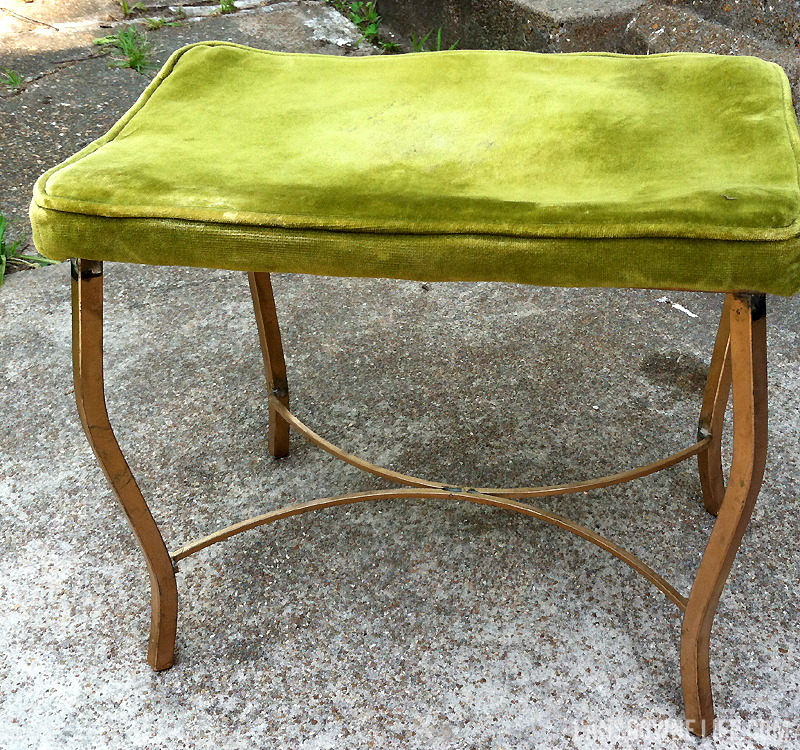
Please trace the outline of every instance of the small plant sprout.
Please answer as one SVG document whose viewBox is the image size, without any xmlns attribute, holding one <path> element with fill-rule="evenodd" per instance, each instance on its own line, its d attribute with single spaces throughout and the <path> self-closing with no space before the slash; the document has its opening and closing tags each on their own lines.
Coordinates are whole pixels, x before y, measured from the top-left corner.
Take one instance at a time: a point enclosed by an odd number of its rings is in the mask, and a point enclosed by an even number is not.
<svg viewBox="0 0 800 750">
<path fill-rule="evenodd" d="M 149 60 L 148 56 L 152 48 L 143 34 L 132 26 L 113 35 L 95 39 L 94 44 L 102 46 L 109 46 L 117 50 L 121 59 L 114 60 L 108 67 L 128 67 L 143 75 L 147 70 L 157 67 Z"/>
<path fill-rule="evenodd" d="M 442 47 L 442 31 L 441 26 L 437 31 L 437 39 L 435 51 L 441 51 L 445 48 Z M 446 49 L 449 51 L 454 50 L 461 39 L 457 39 L 451 46 Z"/>
<path fill-rule="evenodd" d="M 123 13 L 123 17 L 126 18 L 133 14 L 139 10 L 146 10 L 140 1 L 132 5 L 129 4 L 128 0 L 118 0 Z"/>
<path fill-rule="evenodd" d="M 375 2 L 371 0 L 365 2 L 361 0 L 356 0 L 350 4 L 348 14 L 349 20 L 355 24 L 361 31 L 364 39 L 370 42 L 377 40 L 381 19 L 376 10 Z"/>
<path fill-rule="evenodd" d="M 390 41 L 384 41 L 379 38 L 380 26 L 382 19 L 377 13 L 375 0 L 354 0 L 348 3 L 344 0 L 327 0 L 341 13 L 347 17 L 362 33 L 362 37 L 358 40 L 357 44 L 365 40 L 389 52 L 400 52 L 400 46 Z"/>
<path fill-rule="evenodd" d="M 232 13 L 236 11 L 234 0 L 221 0 L 220 7 L 220 12 L 223 14 Z"/>
<path fill-rule="evenodd" d="M 0 74 L 0 84 L 16 90 L 22 86 L 22 78 L 17 72 L 9 68 L 3 68 Z"/>
<path fill-rule="evenodd" d="M 413 52 L 417 53 L 425 51 L 424 46 L 432 32 L 431 29 L 425 36 L 420 38 L 414 33 L 411 38 Z"/>
<path fill-rule="evenodd" d="M 413 50 L 416 53 L 430 51 L 442 51 L 442 30 L 440 26 L 436 33 L 435 46 L 431 49 L 426 48 L 426 44 L 433 33 L 433 29 L 428 32 L 424 37 L 419 38 L 414 33 L 411 39 Z M 453 50 L 457 45 L 459 40 L 458 40 L 446 49 Z"/>
<path fill-rule="evenodd" d="M 154 18 L 144 18 L 145 22 L 147 25 L 149 30 L 157 30 L 165 26 L 179 26 L 183 25 L 179 22 L 168 22 L 165 18 L 161 17 L 156 17 Z"/>
<path fill-rule="evenodd" d="M 6 232 L 7 222 L 5 215 L 0 212 L 0 287 L 3 284 L 7 268 L 11 265 L 15 265 L 32 268 L 40 266 L 57 264 L 59 262 L 50 260 L 40 256 L 30 256 L 17 253 L 17 249 L 23 242 L 24 238 L 11 243 L 6 240 L 5 236 Z"/>
</svg>

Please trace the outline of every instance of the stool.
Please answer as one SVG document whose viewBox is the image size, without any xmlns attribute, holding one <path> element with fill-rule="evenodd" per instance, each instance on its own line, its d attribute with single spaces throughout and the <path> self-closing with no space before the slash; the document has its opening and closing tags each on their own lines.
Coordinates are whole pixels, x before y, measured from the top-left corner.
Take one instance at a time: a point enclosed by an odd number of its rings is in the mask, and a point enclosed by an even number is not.
<svg viewBox="0 0 800 750">
<path fill-rule="evenodd" d="M 415 55 L 350 58 L 273 53 L 217 41 L 186 46 L 174 54 L 128 113 L 104 136 L 38 179 L 31 209 L 35 243 L 42 254 L 56 260 L 73 258 L 74 389 L 84 430 L 141 546 L 150 574 L 152 611 L 149 662 L 155 671 L 172 666 L 178 614 L 174 562 L 240 532 L 314 509 L 392 498 L 451 498 L 512 510 L 566 529 L 611 553 L 648 579 L 682 612 L 681 667 L 687 726 L 697 736 L 710 733 L 714 717 L 709 668 L 709 639 L 716 607 L 761 486 L 767 439 L 765 294 L 792 295 L 800 289 L 800 141 L 787 81 L 779 67 L 753 58 L 687 54 L 632 56 L 588 53 L 548 55 L 521 52 L 455 51 Z M 677 289 L 726 293 L 694 444 L 647 466 L 594 480 L 546 487 L 481 488 L 453 486 L 382 468 L 333 446 L 293 415 L 269 272 L 446 281 L 505 281 L 554 286 Z M 248 272 L 268 384 L 269 452 L 277 458 L 287 455 L 290 427 L 339 459 L 402 487 L 323 498 L 290 506 L 243 521 L 169 551 L 112 433 L 104 402 L 102 356 L 102 261 L 222 268 Z M 697 455 L 705 509 L 718 517 L 688 598 L 635 556 L 590 529 L 527 503 L 534 498 L 602 488 L 650 474 Z M 731 388 L 733 393 L 733 456 L 727 486 L 722 469 L 720 434 Z"/>
</svg>

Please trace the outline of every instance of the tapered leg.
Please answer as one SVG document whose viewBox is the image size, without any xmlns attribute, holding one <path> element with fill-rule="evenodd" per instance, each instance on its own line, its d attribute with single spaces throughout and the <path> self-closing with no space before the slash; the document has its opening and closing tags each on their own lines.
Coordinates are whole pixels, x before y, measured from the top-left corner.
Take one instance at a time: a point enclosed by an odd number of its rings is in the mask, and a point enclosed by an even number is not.
<svg viewBox="0 0 800 750">
<path fill-rule="evenodd" d="M 681 643 L 681 663 L 682 681 L 688 729 L 695 734 L 703 737 L 712 731 L 714 714 L 709 667 L 710 635 L 717 604 L 753 509 L 760 487 L 766 459 L 767 432 L 766 336 L 765 295 L 738 294 L 727 296 L 730 312 L 730 352 L 732 371 L 733 409 L 733 457 L 729 480 L 709 542 L 699 567 L 683 619 Z"/>
<path fill-rule="evenodd" d="M 289 407 L 289 396 L 285 362 L 270 276 L 267 272 L 250 272 L 248 275 L 264 363 L 268 389 L 284 406 Z M 289 423 L 270 405 L 269 417 L 268 450 L 273 457 L 278 458 L 286 456 L 289 451 Z"/>
<path fill-rule="evenodd" d="M 706 450 L 698 454 L 698 466 L 705 508 L 713 515 L 717 515 L 725 493 L 725 485 L 721 457 L 723 424 L 731 386 L 730 327 L 730 295 L 726 295 L 710 367 L 700 415 L 698 440 L 711 434 L 711 439 Z"/>
<path fill-rule="evenodd" d="M 114 436 L 108 417 L 104 397 L 103 368 L 103 272 L 102 263 L 79 259 L 73 261 L 72 273 L 73 327 L 73 364 L 75 393 L 79 414 L 89 442 L 129 522 L 145 558 L 151 582 L 151 625 L 148 660 L 152 668 L 157 671 L 168 669 L 173 663 L 177 621 L 177 589 L 172 561 L 159 531 Z"/>
</svg>

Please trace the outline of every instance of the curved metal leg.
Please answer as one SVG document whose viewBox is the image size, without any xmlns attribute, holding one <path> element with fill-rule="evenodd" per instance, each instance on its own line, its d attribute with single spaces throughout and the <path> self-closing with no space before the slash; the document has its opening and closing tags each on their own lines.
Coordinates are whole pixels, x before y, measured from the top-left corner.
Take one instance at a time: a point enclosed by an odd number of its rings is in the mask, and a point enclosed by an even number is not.
<svg viewBox="0 0 800 750">
<path fill-rule="evenodd" d="M 727 295 L 730 313 L 730 352 L 732 371 L 734 436 L 733 457 L 729 480 L 709 542 L 699 567 L 689 598 L 682 625 L 681 648 L 681 670 L 687 725 L 692 734 L 704 736 L 712 732 L 714 715 L 709 666 L 710 635 L 717 604 L 753 509 L 761 484 L 766 459 L 767 433 L 766 326 L 764 294 Z"/>
<path fill-rule="evenodd" d="M 264 363 L 268 389 L 284 407 L 289 408 L 289 396 L 285 362 L 270 276 L 267 272 L 250 272 L 248 275 Z M 269 409 L 269 421 L 268 448 L 271 455 L 277 459 L 289 454 L 289 424 L 271 403 Z"/>
<path fill-rule="evenodd" d="M 93 450 L 125 513 L 145 558 L 151 582 L 151 625 L 148 660 L 152 668 L 157 671 L 168 669 L 173 663 L 177 621 L 177 588 L 172 561 L 156 524 L 119 447 L 109 421 L 104 398 L 102 346 L 103 306 L 102 292 L 102 262 L 73 259 L 72 274 L 73 325 L 73 366 L 76 402 L 85 433 Z"/>
<path fill-rule="evenodd" d="M 699 422 L 698 439 L 710 436 L 708 447 L 698 455 L 698 466 L 705 508 L 713 515 L 717 515 L 725 493 L 725 484 L 721 459 L 723 423 L 731 386 L 730 321 L 730 295 L 726 295 L 718 330 L 702 404 Z"/>
</svg>

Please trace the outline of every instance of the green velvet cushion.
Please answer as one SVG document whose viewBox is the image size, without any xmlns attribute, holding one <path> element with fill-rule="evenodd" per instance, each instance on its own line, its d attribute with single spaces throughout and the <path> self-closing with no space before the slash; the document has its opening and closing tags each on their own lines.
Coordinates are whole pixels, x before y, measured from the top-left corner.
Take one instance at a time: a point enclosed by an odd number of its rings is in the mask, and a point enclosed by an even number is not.
<svg viewBox="0 0 800 750">
<path fill-rule="evenodd" d="M 550 285 L 753 290 L 788 295 L 800 289 L 800 139 L 786 79 L 779 67 L 754 58 L 675 54 L 636 57 L 596 53 L 548 55 L 519 52 L 466 51 L 355 58 L 263 52 L 227 43 L 206 42 L 177 51 L 135 105 L 109 133 L 38 180 L 31 212 L 36 245 L 45 256 L 287 272 L 448 280 L 501 280 Z"/>
</svg>

